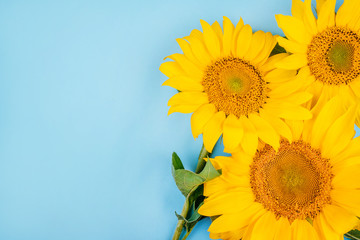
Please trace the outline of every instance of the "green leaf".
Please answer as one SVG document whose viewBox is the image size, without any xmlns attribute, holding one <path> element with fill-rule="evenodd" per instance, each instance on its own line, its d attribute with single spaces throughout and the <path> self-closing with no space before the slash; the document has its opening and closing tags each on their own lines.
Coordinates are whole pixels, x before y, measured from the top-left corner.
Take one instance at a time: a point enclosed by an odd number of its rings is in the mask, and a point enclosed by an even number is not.
<svg viewBox="0 0 360 240">
<path fill-rule="evenodd" d="M 200 220 L 198 219 L 202 216 L 198 213 L 199 208 L 203 205 L 203 201 L 193 212 L 193 213 L 189 219 L 187 219 L 188 223 L 192 223 L 198 220 Z"/>
<path fill-rule="evenodd" d="M 198 175 L 190 171 L 183 169 L 179 169 L 175 170 L 173 175 L 177 186 L 184 196 L 187 197 L 190 192 L 196 187 L 201 184 L 205 181 L 205 179 Z"/>
<path fill-rule="evenodd" d="M 201 177 L 205 179 L 205 181 L 209 181 L 221 175 L 214 167 L 209 159 L 208 160 L 204 168 L 199 174 Z"/>
<path fill-rule="evenodd" d="M 189 206 L 192 206 L 195 201 L 201 196 L 203 195 L 203 185 L 199 185 L 198 187 L 193 189 L 188 195 L 187 198 Z"/>
<path fill-rule="evenodd" d="M 360 231 L 358 230 L 353 230 L 349 231 L 349 232 L 345 234 L 345 236 L 351 239 L 358 240 L 360 239 Z"/>
<path fill-rule="evenodd" d="M 176 153 L 177 152 L 173 152 L 172 157 L 172 174 L 175 179 L 174 173 L 175 175 L 175 170 L 180 169 L 184 169 L 184 167 L 182 163 L 182 162 L 179 157 Z"/>
<path fill-rule="evenodd" d="M 272 51 L 270 55 L 271 56 L 281 53 L 286 53 L 286 50 L 277 43 L 273 50 Z"/>
</svg>

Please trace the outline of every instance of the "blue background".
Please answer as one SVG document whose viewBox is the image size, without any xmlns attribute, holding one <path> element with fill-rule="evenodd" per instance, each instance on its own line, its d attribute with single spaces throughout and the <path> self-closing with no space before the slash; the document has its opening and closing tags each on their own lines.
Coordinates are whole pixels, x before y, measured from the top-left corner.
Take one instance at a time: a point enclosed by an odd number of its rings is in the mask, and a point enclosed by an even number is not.
<svg viewBox="0 0 360 240">
<path fill-rule="evenodd" d="M 175 114 L 167 116 L 167 101 L 177 90 L 160 86 L 167 79 L 158 69 L 165 56 L 180 51 L 175 39 L 189 34 L 193 28 L 200 29 L 200 18 L 209 22 L 222 21 L 222 16 L 227 15 L 235 24 L 240 16 L 256 30 L 263 30 L 281 34 L 273 15 L 278 13 L 290 14 L 291 0 L 224 1 L 212 0 L 171 2 L 167 1 L 34 1 L 1 0 L 0 5 L 0 239 L 6 240 L 109 239 L 170 239 L 176 224 L 175 210 L 181 212 L 184 199 L 172 180 L 170 169 L 170 159 L 172 151 L 177 151 L 187 169 L 194 169 L 202 141 L 201 137 L 195 142 L 191 135 L 189 114 Z M 209 220 L 205 220 L 196 226 L 189 239 L 208 239 Z"/>
</svg>

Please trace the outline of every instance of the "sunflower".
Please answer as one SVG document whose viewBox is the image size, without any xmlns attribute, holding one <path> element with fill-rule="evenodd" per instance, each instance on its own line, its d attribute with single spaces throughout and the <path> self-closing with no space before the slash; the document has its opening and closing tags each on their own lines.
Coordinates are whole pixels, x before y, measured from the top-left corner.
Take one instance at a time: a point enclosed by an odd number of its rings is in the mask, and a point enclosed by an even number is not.
<svg viewBox="0 0 360 240">
<path fill-rule="evenodd" d="M 284 53 L 268 58 L 276 43 L 276 38 L 269 32 L 258 31 L 254 33 L 249 25 L 244 25 L 242 18 L 235 27 L 228 18 L 224 17 L 223 25 L 225 29 L 223 33 L 218 21 L 211 25 L 201 19 L 203 31 L 193 30 L 189 36 L 177 40 L 184 54 L 174 54 L 168 57 L 171 61 L 165 62 L 159 68 L 169 79 L 163 83 L 180 91 L 167 102 L 170 107 L 168 114 L 176 112 L 187 113 L 192 113 L 191 120 L 192 133 L 195 139 L 203 133 L 204 146 L 210 153 L 222 133 L 226 152 L 232 152 L 242 148 L 250 154 L 255 152 L 259 138 L 278 149 L 280 136 L 289 137 L 291 132 L 282 119 L 299 120 L 311 118 L 311 113 L 300 105 L 310 100 L 312 95 L 304 91 L 298 91 L 298 87 L 293 85 L 296 71 L 275 69 L 274 64 L 289 55 Z"/>
<path fill-rule="evenodd" d="M 204 184 L 204 193 L 207 197 L 199 210 L 200 214 L 207 216 L 220 216 L 214 220 L 209 228 L 211 238 L 232 239 L 272 239 L 276 240 L 291 239 L 305 239 L 309 240 L 322 239 L 338 240 L 359 222 L 356 216 L 360 216 L 360 149 L 360 138 L 353 139 L 355 132 L 353 126 L 349 123 L 355 120 L 354 106 L 344 109 L 339 99 L 334 98 L 327 102 L 314 120 L 299 122 L 290 126 L 293 137 L 293 141 L 284 138 L 280 139 L 280 146 L 277 152 L 272 146 L 260 142 L 256 153 L 252 155 L 247 154 L 241 151 L 229 157 L 217 157 L 211 160 L 215 167 L 222 169 L 223 175 Z"/>
<path fill-rule="evenodd" d="M 318 0 L 316 10 L 317 14 L 317 18 L 314 17 L 311 5 L 311 0 L 306 0 L 303 2 L 300 0 L 293 0 L 292 11 L 292 16 L 277 15 L 276 19 L 279 26 L 283 31 L 287 38 L 278 37 L 279 44 L 292 54 L 278 62 L 276 66 L 283 69 L 297 70 L 304 76 L 298 84 L 302 85 L 303 89 L 311 92 L 314 96 L 308 107 L 313 109 L 318 103 L 319 108 L 327 101 L 334 96 L 338 95 L 343 99 L 345 103 L 358 102 L 360 95 L 360 0 L 345 0 L 335 15 L 335 10 L 336 0 Z M 356 123 L 360 126 L 360 112 L 358 108 L 357 111 Z"/>
</svg>

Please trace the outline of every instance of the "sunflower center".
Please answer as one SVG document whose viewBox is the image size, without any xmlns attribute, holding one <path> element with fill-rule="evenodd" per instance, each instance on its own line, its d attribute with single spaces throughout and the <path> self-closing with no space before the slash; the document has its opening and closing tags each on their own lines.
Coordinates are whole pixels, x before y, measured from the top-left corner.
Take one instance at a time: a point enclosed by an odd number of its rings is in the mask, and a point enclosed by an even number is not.
<svg viewBox="0 0 360 240">
<path fill-rule="evenodd" d="M 329 85 L 333 85 L 348 84 L 360 74 L 360 36 L 356 33 L 345 27 L 336 27 L 338 26 L 329 28 L 318 34 L 313 38 L 308 48 L 307 54 L 308 64 L 311 72 L 317 80 Z"/>
<path fill-rule="evenodd" d="M 287 217 L 290 222 L 299 219 L 314 218 L 325 204 L 331 203 L 330 193 L 331 189 L 331 181 L 333 177 L 328 159 L 322 158 L 321 154 L 318 150 L 312 149 L 310 145 L 300 141 L 291 143 L 283 140 L 277 153 L 271 146 L 266 145 L 262 150 L 258 151 L 251 164 L 250 177 L 251 186 L 255 196 L 256 201 L 262 204 L 268 210 L 274 212 L 277 217 Z"/>
<path fill-rule="evenodd" d="M 238 117 L 242 115 L 247 115 L 252 112 L 257 112 L 262 105 L 265 104 L 266 96 L 268 89 L 265 82 L 262 77 L 260 72 L 253 66 L 250 63 L 238 58 L 228 57 L 216 61 L 212 64 L 208 66 L 205 72 L 202 84 L 209 98 L 209 102 L 214 104 L 219 111 L 224 111 L 227 115 L 232 114 Z"/>
</svg>

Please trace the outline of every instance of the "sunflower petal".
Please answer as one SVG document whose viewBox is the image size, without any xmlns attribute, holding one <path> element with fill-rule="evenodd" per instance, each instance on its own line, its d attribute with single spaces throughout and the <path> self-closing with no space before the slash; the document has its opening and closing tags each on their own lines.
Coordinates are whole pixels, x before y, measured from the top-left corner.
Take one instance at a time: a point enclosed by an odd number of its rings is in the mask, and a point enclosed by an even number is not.
<svg viewBox="0 0 360 240">
<path fill-rule="evenodd" d="M 291 16 L 286 16 L 280 14 L 276 15 L 275 15 L 278 25 L 283 31 L 286 36 L 291 40 L 301 43 L 305 43 L 306 44 L 310 43 L 311 39 L 312 39 L 305 26 L 302 20 L 299 19 Z"/>
<path fill-rule="evenodd" d="M 276 67 L 286 69 L 292 70 L 296 70 L 307 65 L 307 58 L 306 54 L 300 53 L 295 53 L 281 60 L 277 63 L 275 65 Z"/>
<path fill-rule="evenodd" d="M 240 31 L 237 40 L 236 56 L 241 58 L 242 57 L 246 56 L 244 55 L 248 52 L 252 39 L 252 29 L 250 25 L 245 25 Z"/>
<path fill-rule="evenodd" d="M 299 19 L 302 19 L 304 14 L 304 10 L 305 4 L 300 0 L 292 0 L 292 5 L 291 12 L 293 16 Z"/>
<path fill-rule="evenodd" d="M 244 133 L 243 137 L 241 141 L 241 145 L 243 149 L 246 153 L 250 155 L 254 154 L 257 148 L 258 144 L 258 136 L 256 132 L 256 130 L 252 123 L 251 123 L 247 117 L 243 116 L 241 116 L 240 119 L 244 129 Z"/>
<path fill-rule="evenodd" d="M 221 111 L 219 112 L 218 112 L 208 121 L 204 127 L 203 136 L 204 145 L 207 151 L 212 152 L 213 148 L 221 135 L 223 131 L 223 123 L 225 119 L 225 113 Z"/>
<path fill-rule="evenodd" d="M 203 91 L 203 87 L 202 84 L 199 83 L 190 78 L 183 75 L 178 75 L 180 76 L 177 76 L 170 78 L 161 85 L 164 86 L 169 86 L 181 91 Z"/>
<path fill-rule="evenodd" d="M 336 0 L 328 0 L 324 2 L 320 11 L 319 11 L 317 23 L 319 32 L 323 31 L 324 30 L 329 27 L 335 26 L 335 10 Z"/>
<path fill-rule="evenodd" d="M 357 224 L 358 220 L 356 216 L 348 212 L 344 209 L 334 205 L 327 205 L 323 208 L 323 212 L 327 222 L 332 228 L 335 232 L 339 234 L 343 234 L 349 231 Z"/>
<path fill-rule="evenodd" d="M 269 122 L 272 127 L 282 136 L 289 140 L 290 141 L 292 141 L 292 134 L 289 127 L 281 119 L 277 117 L 272 115 L 265 110 L 261 108 L 260 112 L 260 116 L 268 122 Z"/>
<path fill-rule="evenodd" d="M 294 53 L 305 53 L 307 52 L 307 48 L 306 45 L 298 43 L 294 41 L 287 40 L 286 38 L 281 37 L 277 37 L 277 42 L 278 40 L 279 45 L 286 49 L 287 52 Z"/>
<path fill-rule="evenodd" d="M 267 121 L 255 114 L 250 114 L 249 117 L 250 122 L 253 124 L 256 130 L 257 134 L 261 140 L 270 145 L 276 150 L 280 147 L 280 137 L 279 135 L 274 129 Z"/>
<path fill-rule="evenodd" d="M 192 133 L 194 138 L 197 138 L 203 131 L 203 129 L 206 124 L 213 116 L 216 112 L 216 109 L 214 105 L 212 104 L 206 104 L 202 106 L 199 109 L 193 113 L 191 117 L 191 127 Z"/>
<path fill-rule="evenodd" d="M 255 32 L 252 37 L 251 43 L 248 51 L 244 57 L 247 60 L 251 62 L 263 49 L 264 48 L 265 40 L 266 37 L 265 32 L 264 32 L 260 30 L 260 31 Z"/>
<path fill-rule="evenodd" d="M 223 52 L 224 56 L 226 56 L 230 55 L 231 50 L 232 46 L 232 40 L 234 32 L 234 26 L 230 20 L 230 19 L 224 16 L 223 19 L 224 32 L 223 41 Z"/>
<path fill-rule="evenodd" d="M 335 156 L 344 149 L 355 135 L 355 131 L 353 125 L 348 123 L 355 123 L 355 107 L 350 107 L 346 113 L 342 116 L 337 119 L 330 127 L 327 132 L 324 139 L 323 139 L 321 148 L 323 156 L 331 158 Z"/>
<path fill-rule="evenodd" d="M 252 239 L 256 240 L 269 239 L 273 239 L 275 235 L 276 227 L 275 229 L 276 224 L 276 220 L 275 216 L 271 211 L 267 211 L 266 213 L 257 220 L 254 226 L 252 233 Z"/>
<path fill-rule="evenodd" d="M 226 119 L 224 122 L 224 127 L 223 125 L 224 130 L 223 135 L 223 140 L 225 148 L 232 149 L 236 148 L 240 143 L 242 139 L 244 132 L 242 125 L 240 120 L 236 118 L 233 114 L 230 114 Z"/>
<path fill-rule="evenodd" d="M 204 104 L 208 102 L 208 98 L 206 93 L 200 92 L 179 92 L 169 99 L 168 104 L 168 106 L 177 105 L 195 105 Z"/>
<path fill-rule="evenodd" d="M 204 20 L 200 20 L 201 25 L 203 29 L 203 33 L 205 44 L 208 50 L 213 57 L 216 58 L 220 56 L 220 43 L 218 38 L 216 34 L 213 30 L 211 26 L 205 21 Z"/>
</svg>

